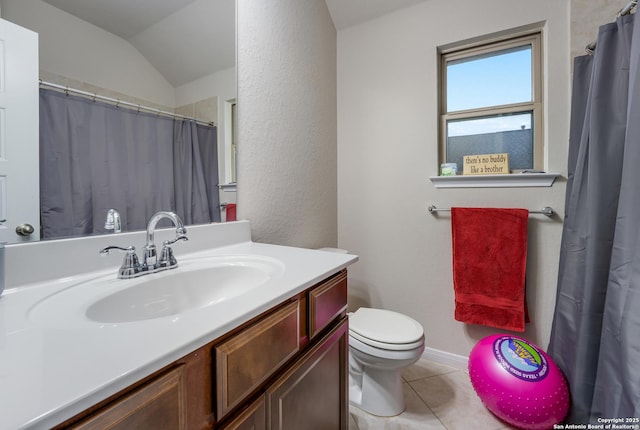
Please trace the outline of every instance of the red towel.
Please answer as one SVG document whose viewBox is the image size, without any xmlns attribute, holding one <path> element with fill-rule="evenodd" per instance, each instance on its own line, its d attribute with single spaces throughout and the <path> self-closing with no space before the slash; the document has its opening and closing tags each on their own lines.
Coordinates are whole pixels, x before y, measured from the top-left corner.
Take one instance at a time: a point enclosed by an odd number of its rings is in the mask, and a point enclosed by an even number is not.
<svg viewBox="0 0 640 430">
<path fill-rule="evenodd" d="M 232 203 L 227 203 L 226 208 L 226 221 L 236 221 L 236 204 Z"/>
<path fill-rule="evenodd" d="M 527 246 L 527 233 L 528 211 L 524 209 L 470 208 L 452 208 L 451 221 L 452 225 L 453 274 L 455 297 L 455 319 L 464 323 L 479 324 L 509 330 L 522 332 L 528 319 L 525 297 L 525 281 Z"/>
</svg>

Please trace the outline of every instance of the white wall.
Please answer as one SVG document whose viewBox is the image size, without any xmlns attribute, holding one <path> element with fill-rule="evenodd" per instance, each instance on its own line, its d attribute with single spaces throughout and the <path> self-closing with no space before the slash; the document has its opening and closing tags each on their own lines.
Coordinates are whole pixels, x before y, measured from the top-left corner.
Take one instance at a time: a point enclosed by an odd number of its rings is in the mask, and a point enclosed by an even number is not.
<svg viewBox="0 0 640 430">
<path fill-rule="evenodd" d="M 85 82 L 165 106 L 176 106 L 174 89 L 146 59 L 128 42 L 87 22 L 77 18 L 40 0 L 2 0 L 2 8 L 3 18 L 39 33 L 40 69 L 55 74 Z"/>
<path fill-rule="evenodd" d="M 546 170 L 566 174 L 569 110 L 569 0 L 498 0 L 488 1 L 466 0 L 431 0 L 372 21 L 342 30 L 338 34 L 338 228 L 339 246 L 359 255 L 361 260 L 350 269 L 350 307 L 366 305 L 400 311 L 418 320 L 425 327 L 427 347 L 465 356 L 480 338 L 498 331 L 454 321 L 454 299 L 452 281 L 450 215 L 429 215 L 426 206 L 433 204 L 444 208 L 456 206 L 520 207 L 536 209 L 551 205 L 558 213 L 552 220 L 539 215 L 530 217 L 527 284 L 527 298 L 532 319 L 524 335 L 543 347 L 547 346 L 554 308 L 557 271 L 565 192 L 565 179 L 561 178 L 550 188 L 478 189 L 436 190 L 427 177 L 438 173 L 437 132 L 437 47 L 459 41 L 538 22 L 544 23 L 544 45 Z"/>
<path fill-rule="evenodd" d="M 211 95 L 216 95 L 223 100 L 230 100 L 236 98 L 236 68 L 232 67 L 212 74 L 175 88 L 176 100 L 176 106 L 180 106 L 196 102 Z"/>
<path fill-rule="evenodd" d="M 237 0 L 238 34 L 238 118 L 239 124 L 238 218 L 251 220 L 254 239 L 258 241 L 306 247 L 335 246 L 337 240 L 336 177 L 336 33 L 324 0 L 283 0 L 266 2 L 262 0 Z"/>
<path fill-rule="evenodd" d="M 596 39 L 599 26 L 615 21 L 617 14 L 630 0 L 571 0 L 571 57 L 585 55 L 585 47 Z"/>
</svg>

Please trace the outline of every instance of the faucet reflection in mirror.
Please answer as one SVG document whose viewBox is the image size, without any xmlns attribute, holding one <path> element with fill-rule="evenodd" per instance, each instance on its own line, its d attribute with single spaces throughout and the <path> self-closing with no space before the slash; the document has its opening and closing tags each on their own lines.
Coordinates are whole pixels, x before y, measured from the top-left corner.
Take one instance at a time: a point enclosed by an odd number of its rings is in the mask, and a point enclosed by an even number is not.
<svg viewBox="0 0 640 430">
<path fill-rule="evenodd" d="M 159 272 L 165 270 L 176 268 L 178 264 L 173 254 L 172 245 L 179 241 L 187 241 L 186 229 L 181 218 L 176 213 L 168 211 L 158 211 L 149 220 L 147 224 L 146 243 L 143 250 L 143 262 L 140 263 L 134 246 L 125 247 L 113 246 L 108 246 L 100 250 L 100 255 L 108 255 L 111 250 L 118 250 L 126 253 L 122 264 L 118 272 L 118 278 L 123 279 L 130 279 L 147 274 Z M 160 220 L 165 218 L 170 220 L 174 224 L 176 234 L 174 239 L 165 241 L 158 258 L 157 249 L 154 240 L 155 231 L 157 224 Z"/>
<path fill-rule="evenodd" d="M 107 211 L 107 216 L 104 227 L 106 231 L 111 231 L 114 233 L 121 233 L 121 220 L 119 212 L 112 208 Z"/>
</svg>

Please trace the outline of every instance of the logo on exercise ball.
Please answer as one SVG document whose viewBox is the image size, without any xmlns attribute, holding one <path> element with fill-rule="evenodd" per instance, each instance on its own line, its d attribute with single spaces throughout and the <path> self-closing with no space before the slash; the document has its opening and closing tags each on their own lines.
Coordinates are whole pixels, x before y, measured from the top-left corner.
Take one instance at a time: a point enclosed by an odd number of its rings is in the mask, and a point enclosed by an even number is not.
<svg viewBox="0 0 640 430">
<path fill-rule="evenodd" d="M 516 377 L 526 381 L 536 382 L 545 378 L 549 371 L 548 363 L 546 359 L 535 346 L 522 339 L 509 336 L 498 337 L 494 342 L 493 347 L 493 352 L 496 358 L 503 368 Z"/>
</svg>

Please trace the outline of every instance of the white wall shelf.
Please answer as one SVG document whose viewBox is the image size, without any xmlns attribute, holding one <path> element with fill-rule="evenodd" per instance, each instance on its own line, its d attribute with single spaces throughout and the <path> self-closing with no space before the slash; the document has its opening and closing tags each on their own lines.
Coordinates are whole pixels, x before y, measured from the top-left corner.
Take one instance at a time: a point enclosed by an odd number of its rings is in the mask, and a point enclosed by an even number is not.
<svg viewBox="0 0 640 430">
<path fill-rule="evenodd" d="M 560 173 L 550 173 L 516 173 L 500 175 L 466 175 L 448 176 L 431 176 L 429 177 L 435 188 L 502 188 L 525 187 L 551 187 L 554 182 L 560 175 Z"/>
</svg>

